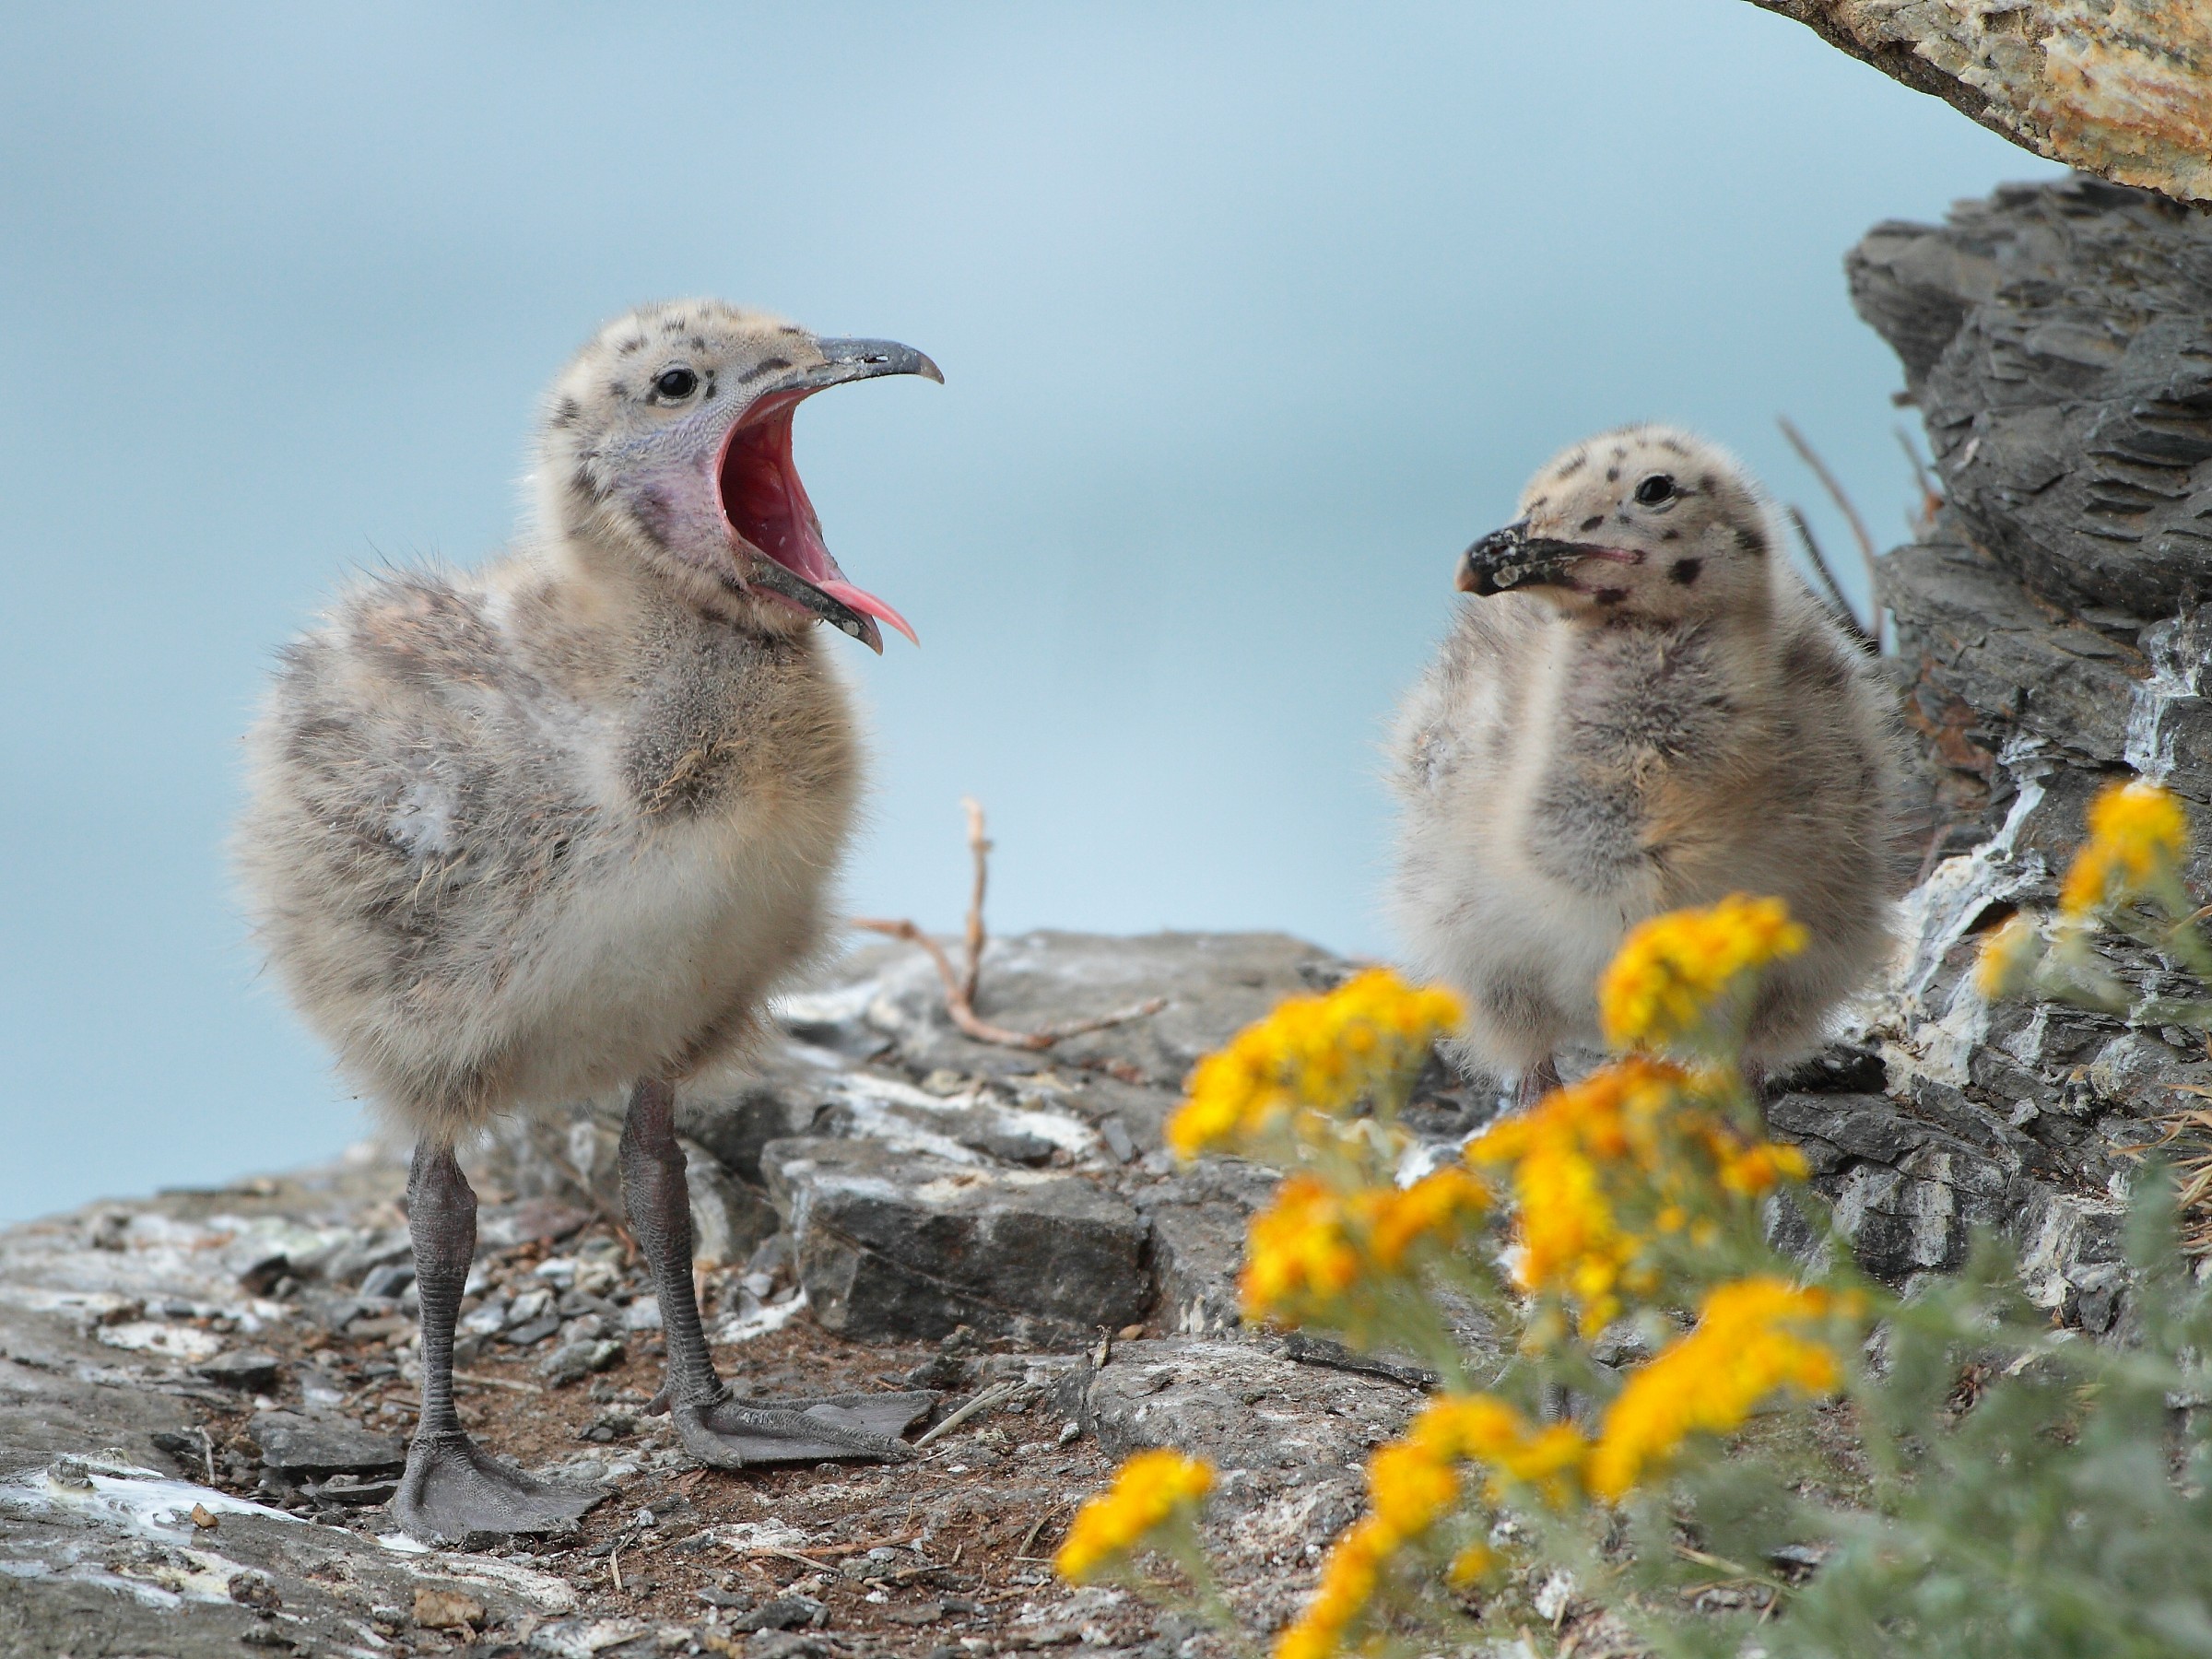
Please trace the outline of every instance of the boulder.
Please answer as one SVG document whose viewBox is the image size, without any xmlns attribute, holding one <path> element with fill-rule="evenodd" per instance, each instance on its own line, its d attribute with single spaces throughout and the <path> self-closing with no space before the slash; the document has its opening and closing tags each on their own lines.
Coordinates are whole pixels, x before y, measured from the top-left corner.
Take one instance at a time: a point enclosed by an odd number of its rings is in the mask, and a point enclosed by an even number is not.
<svg viewBox="0 0 2212 1659">
<path fill-rule="evenodd" d="M 396 1436 L 366 1430 L 348 1420 L 335 1417 L 273 1410 L 256 1413 L 248 1425 L 247 1432 L 260 1449 L 264 1468 L 290 1480 L 341 1473 L 366 1474 L 399 1467 L 406 1461 L 406 1444 Z"/>
<path fill-rule="evenodd" d="M 939 1337 L 965 1324 L 980 1333 L 1045 1344 L 1076 1340 L 1142 1319 L 1152 1301 L 1149 1228 L 1131 1205 L 1081 1177 L 1001 1167 L 895 1148 L 882 1142 L 809 1137 L 769 1143 L 762 1155 L 771 1192 L 796 1242 L 799 1276 L 817 1321 L 851 1337 Z"/>
</svg>

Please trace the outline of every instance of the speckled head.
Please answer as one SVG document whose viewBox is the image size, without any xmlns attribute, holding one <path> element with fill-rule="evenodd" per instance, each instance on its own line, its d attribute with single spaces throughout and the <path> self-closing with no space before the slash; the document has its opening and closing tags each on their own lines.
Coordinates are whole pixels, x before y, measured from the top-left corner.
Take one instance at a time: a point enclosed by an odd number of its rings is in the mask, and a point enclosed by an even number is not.
<svg viewBox="0 0 2212 1659">
<path fill-rule="evenodd" d="M 926 355 L 889 341 L 820 337 L 765 312 L 698 300 L 646 306 L 613 322 L 577 354 L 548 392 L 537 441 L 535 480 L 544 524 L 557 536 L 657 572 L 706 610 L 741 613 L 764 626 L 794 629 L 821 619 L 881 652 L 878 619 L 914 639 L 913 630 L 889 605 L 848 582 L 823 541 L 819 523 L 792 460 L 792 418 L 802 400 L 832 384 L 897 373 L 943 379 Z"/>
<path fill-rule="evenodd" d="M 1675 428 L 1647 424 L 1617 429 L 1571 446 L 1545 465 L 1523 492 L 1516 522 L 1478 540 L 1461 558 L 1457 586 L 1478 596 L 1527 589 L 1571 615 L 1670 622 L 1765 607 L 1771 594 L 1771 561 L 1780 558 L 1773 514 L 1763 492 L 1740 464 L 1720 447 Z"/>
</svg>

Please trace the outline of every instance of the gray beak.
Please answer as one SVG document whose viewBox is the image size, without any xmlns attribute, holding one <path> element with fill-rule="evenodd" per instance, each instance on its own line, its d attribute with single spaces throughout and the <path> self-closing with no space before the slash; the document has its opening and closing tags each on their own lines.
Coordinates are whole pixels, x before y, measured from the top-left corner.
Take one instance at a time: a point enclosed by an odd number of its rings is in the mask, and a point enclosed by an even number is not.
<svg viewBox="0 0 2212 1659">
<path fill-rule="evenodd" d="M 890 375 L 918 375 L 943 384 L 944 377 L 930 357 L 910 347 L 885 339 L 818 338 L 815 344 L 826 361 L 799 368 L 771 384 L 767 391 L 811 393 L 831 385 Z"/>
<path fill-rule="evenodd" d="M 1486 597 L 1522 587 L 1557 582 L 1573 564 L 1589 556 L 1590 549 L 1578 544 L 1528 536 L 1528 520 L 1523 519 L 1477 539 L 1461 556 L 1454 585 L 1461 592 Z"/>
</svg>

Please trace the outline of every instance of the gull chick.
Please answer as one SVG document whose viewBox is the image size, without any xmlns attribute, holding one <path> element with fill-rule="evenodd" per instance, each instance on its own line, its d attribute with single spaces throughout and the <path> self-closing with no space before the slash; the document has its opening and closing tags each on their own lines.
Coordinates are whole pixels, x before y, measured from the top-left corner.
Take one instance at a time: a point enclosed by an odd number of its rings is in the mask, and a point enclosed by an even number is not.
<svg viewBox="0 0 2212 1659">
<path fill-rule="evenodd" d="M 706 1464 L 905 1454 L 895 1435 L 918 1411 L 916 1395 L 883 1396 L 858 1412 L 814 1402 L 738 1405 L 713 1369 L 695 1301 L 685 1163 L 674 1133 L 675 1086 L 748 1041 L 769 991 L 822 947 L 860 789 L 861 758 L 846 695 L 821 646 L 820 621 L 881 652 L 879 622 L 912 634 L 894 609 L 844 578 L 791 459 L 794 411 L 824 387 L 888 374 L 942 377 L 926 356 L 888 341 L 824 338 L 762 312 L 692 300 L 644 308 L 611 324 L 580 352 L 547 394 L 535 443 L 535 526 L 513 550 L 471 573 L 406 570 L 367 579 L 287 651 L 251 743 L 250 797 L 237 852 L 250 912 L 284 987 L 350 1080 L 417 1139 L 407 1194 L 421 1312 L 422 1411 L 394 1511 L 406 1531 L 426 1539 L 559 1528 L 603 1494 L 538 1482 L 482 1452 L 463 1429 L 452 1399 L 452 1339 L 475 1244 L 476 1199 L 455 1159 L 455 1145 L 495 1114 L 629 1089 L 621 1162 L 629 1218 L 655 1279 L 665 1333 L 670 1408 L 685 1448 Z"/>
<path fill-rule="evenodd" d="M 1405 702 L 1393 744 L 1393 780 L 1401 812 L 1390 909 L 1418 969 L 1464 994 L 1470 1058 L 1519 1078 L 1524 1101 L 1557 1084 L 1557 1051 L 1597 1040 L 1596 982 L 1630 928 L 1654 914 L 1740 892 L 1781 896 L 1811 935 L 1806 950 L 1767 972 L 1749 1018 L 1747 1057 L 1759 1069 L 1817 1046 L 1831 1009 L 1864 982 L 1888 949 L 1886 841 L 1894 750 L 1886 698 L 1854 647 L 1787 568 L 1773 509 L 1743 467 L 1716 446 L 1667 426 L 1640 425 L 1605 433 L 1559 454 L 1525 488 L 1514 523 L 1475 542 L 1457 567 L 1463 603 L 1440 656 Z"/>
</svg>

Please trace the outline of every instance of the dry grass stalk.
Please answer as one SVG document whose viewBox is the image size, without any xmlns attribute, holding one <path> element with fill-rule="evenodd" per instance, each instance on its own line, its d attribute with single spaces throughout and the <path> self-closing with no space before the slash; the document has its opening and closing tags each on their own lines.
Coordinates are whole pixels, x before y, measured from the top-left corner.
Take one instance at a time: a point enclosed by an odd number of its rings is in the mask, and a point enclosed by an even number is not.
<svg viewBox="0 0 2212 1659">
<path fill-rule="evenodd" d="M 1862 554 L 1866 570 L 1870 598 L 1875 615 L 1875 628 L 1871 630 L 1878 645 L 1881 630 L 1877 574 L 1877 548 L 1859 512 L 1841 485 L 1802 433 L 1786 416 L 1777 416 L 1777 426 L 1800 457 L 1815 474 L 1822 487 L 1844 516 Z"/>
<path fill-rule="evenodd" d="M 987 934 L 983 919 L 989 854 L 994 844 L 986 837 L 983 809 L 971 796 L 961 801 L 968 821 L 968 840 L 973 865 L 971 894 L 964 929 L 965 962 L 957 971 L 946 949 L 910 919 L 851 918 L 849 925 L 918 945 L 930 958 L 944 986 L 949 1016 L 961 1032 L 978 1042 L 1039 1053 L 1074 1037 L 1108 1029 L 1157 1013 L 1166 1006 L 1167 998 L 1158 996 L 1108 1015 L 1064 1022 L 1028 1032 L 1014 1030 L 982 1020 L 974 1009 Z"/>
</svg>

